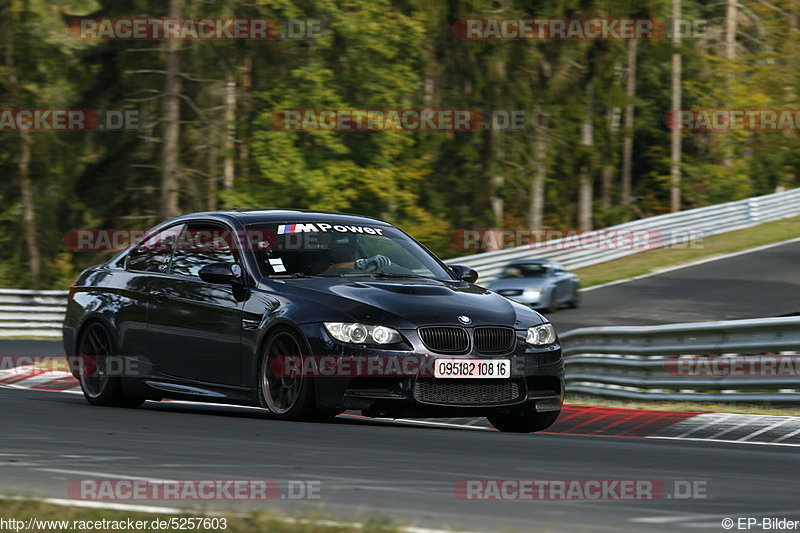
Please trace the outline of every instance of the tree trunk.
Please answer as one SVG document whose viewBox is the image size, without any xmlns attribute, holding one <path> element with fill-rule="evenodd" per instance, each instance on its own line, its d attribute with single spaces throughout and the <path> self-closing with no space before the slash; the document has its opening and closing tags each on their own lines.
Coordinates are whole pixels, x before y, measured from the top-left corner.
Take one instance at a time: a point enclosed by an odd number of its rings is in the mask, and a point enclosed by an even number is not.
<svg viewBox="0 0 800 533">
<path fill-rule="evenodd" d="M 225 73 L 224 112 L 225 144 L 224 150 L 223 185 L 225 191 L 233 188 L 235 176 L 235 160 L 236 108 L 237 103 L 236 90 L 236 84 L 234 75 L 230 68 L 226 66 Z"/>
<path fill-rule="evenodd" d="M 250 95 L 253 83 L 252 75 L 253 69 L 253 61 L 251 55 L 245 55 L 243 59 L 240 83 L 242 101 L 239 108 L 242 125 L 239 137 L 239 176 L 246 176 L 250 174 L 250 155 L 249 146 L 246 141 L 250 138 L 250 129 L 248 117 L 251 117 L 252 111 L 250 103 Z"/>
<path fill-rule="evenodd" d="M 733 62 L 736 58 L 737 6 L 737 0 L 727 0 L 726 7 L 725 30 L 725 57 L 729 62 Z M 729 169 L 733 167 L 733 147 L 730 139 L 721 138 L 723 154 L 723 165 Z M 730 88 L 734 78 L 733 65 L 729 63 L 726 75 L 728 82 L 725 86 L 726 104 L 731 107 L 733 103 Z"/>
<path fill-rule="evenodd" d="M 179 214 L 178 202 L 179 186 L 178 180 L 179 164 L 180 96 L 181 89 L 180 70 L 180 41 L 171 38 L 167 43 L 167 62 L 163 110 L 164 130 L 162 154 L 160 213 L 161 218 L 171 218 Z M 170 0 L 169 11 L 169 19 L 180 19 L 182 0 Z"/>
<path fill-rule="evenodd" d="M 608 137 L 606 141 L 606 145 L 608 149 L 605 153 L 606 161 L 602 168 L 601 181 L 601 204 L 605 210 L 611 209 L 612 203 L 612 196 L 614 176 L 614 164 L 612 152 L 615 146 L 615 142 L 618 137 L 620 109 L 619 107 L 610 107 L 607 113 L 607 117 Z"/>
<path fill-rule="evenodd" d="M 786 55 L 786 64 L 789 75 L 789 83 L 785 83 L 787 103 L 790 108 L 796 107 L 797 65 L 797 50 L 795 45 L 798 41 L 798 26 L 797 11 L 798 7 L 796 2 L 790 2 L 789 9 L 787 14 L 788 24 L 788 45 Z M 786 165 L 785 176 L 779 186 L 787 185 L 794 186 L 796 182 L 796 174 L 794 165 Z M 789 130 L 784 132 L 785 137 L 793 138 L 797 135 L 796 131 Z"/>
<path fill-rule="evenodd" d="M 39 288 L 41 271 L 41 258 L 39 249 L 36 229 L 37 223 L 32 182 L 30 175 L 31 149 L 32 142 L 30 132 L 22 129 L 19 133 L 20 138 L 19 149 L 18 178 L 23 211 L 22 216 L 23 228 L 26 250 L 30 288 Z M 18 106 L 19 81 L 14 60 L 14 36 L 11 23 L 10 0 L 2 2 L 2 11 L 6 14 L 3 19 L 4 59 L 12 101 Z"/>
<path fill-rule="evenodd" d="M 534 175 L 531 185 L 528 218 L 529 229 L 534 230 L 541 230 L 543 225 L 545 183 L 547 171 L 546 167 L 547 147 L 546 131 L 547 127 L 546 121 L 539 105 L 533 113 L 534 119 Z"/>
<path fill-rule="evenodd" d="M 207 190 L 207 209 L 212 211 L 218 209 L 219 205 L 218 199 L 219 177 L 217 173 L 217 161 L 219 148 L 217 135 L 212 128 L 212 131 L 208 146 L 208 167 Z"/>
<path fill-rule="evenodd" d="M 41 261 L 36 232 L 36 218 L 32 187 L 30 176 L 31 146 L 30 132 L 23 129 L 20 133 L 20 147 L 19 178 L 21 197 L 23 204 L 23 220 L 28 259 L 29 277 L 31 288 L 38 288 L 40 280 Z"/>
<path fill-rule="evenodd" d="M 681 107 L 681 70 L 680 37 L 678 26 L 681 15 L 681 0 L 672 0 L 673 35 L 672 42 L 674 48 L 672 56 L 671 103 L 673 113 L 677 113 Z M 672 212 L 678 212 L 681 208 L 681 129 L 674 126 L 671 131 L 671 168 L 670 191 L 670 204 Z"/>
<path fill-rule="evenodd" d="M 628 76 L 626 83 L 626 99 L 624 123 L 624 131 L 622 166 L 622 180 L 621 203 L 628 206 L 631 202 L 632 176 L 633 137 L 634 129 L 634 119 L 635 107 L 634 100 L 636 93 L 637 46 L 638 39 L 629 39 L 627 47 Z"/>
<path fill-rule="evenodd" d="M 603 209 L 608 210 L 612 207 L 612 192 L 613 186 L 614 168 L 612 164 L 608 163 L 603 166 L 601 178 L 601 202 Z"/>
<path fill-rule="evenodd" d="M 789 44 L 786 62 L 791 82 L 786 84 L 787 98 L 790 105 L 795 105 L 796 95 L 796 89 L 797 55 L 797 50 L 795 45 L 798 41 L 798 28 L 797 9 L 798 7 L 796 2 L 791 2 L 789 8 L 787 15 L 788 21 L 788 42 Z"/>
<path fill-rule="evenodd" d="M 586 88 L 587 95 L 586 114 L 585 121 L 582 128 L 582 137 L 581 144 L 586 147 L 586 159 L 581 167 L 579 180 L 578 203 L 578 228 L 581 230 L 592 230 L 592 198 L 593 188 L 589 158 L 593 143 L 593 124 L 594 102 L 594 93 L 592 83 L 587 83 Z"/>
<path fill-rule="evenodd" d="M 725 57 L 729 60 L 734 60 L 736 57 L 736 43 L 737 21 L 737 0 L 727 0 L 726 7 L 725 30 Z"/>
<path fill-rule="evenodd" d="M 491 162 L 490 193 L 490 205 L 492 210 L 494 221 L 494 225 L 498 227 L 502 226 L 504 219 L 504 201 L 501 195 L 505 180 L 501 166 L 503 158 L 503 147 L 501 146 L 502 136 L 501 131 L 492 124 L 492 129 L 490 133 L 492 147 L 493 161 Z"/>
</svg>

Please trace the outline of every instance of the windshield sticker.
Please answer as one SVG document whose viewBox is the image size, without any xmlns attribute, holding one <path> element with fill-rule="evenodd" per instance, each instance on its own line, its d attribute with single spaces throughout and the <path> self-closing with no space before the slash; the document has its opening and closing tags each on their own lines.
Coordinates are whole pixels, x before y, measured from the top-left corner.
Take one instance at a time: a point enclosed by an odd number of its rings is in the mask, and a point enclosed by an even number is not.
<svg viewBox="0 0 800 533">
<path fill-rule="evenodd" d="M 357 233 L 375 235 L 382 235 L 383 228 L 374 228 L 365 226 L 335 225 L 324 223 L 319 223 L 315 224 L 309 223 L 300 223 L 296 224 L 278 225 L 278 234 L 305 233 L 324 233 L 328 232 L 349 233 Z"/>
<path fill-rule="evenodd" d="M 283 262 L 281 258 L 270 258 L 269 261 L 270 265 L 276 273 L 287 272 Z"/>
</svg>

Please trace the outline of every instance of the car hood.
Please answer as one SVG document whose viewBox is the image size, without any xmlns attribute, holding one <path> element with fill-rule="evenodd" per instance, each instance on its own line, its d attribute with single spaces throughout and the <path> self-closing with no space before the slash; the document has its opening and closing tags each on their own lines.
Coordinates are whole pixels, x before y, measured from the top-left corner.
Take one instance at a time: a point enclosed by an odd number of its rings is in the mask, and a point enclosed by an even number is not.
<svg viewBox="0 0 800 533">
<path fill-rule="evenodd" d="M 539 288 L 547 284 L 547 278 L 505 278 L 503 279 L 498 279 L 492 282 L 489 287 L 492 291 L 511 289 L 516 289 Z"/>
<path fill-rule="evenodd" d="M 446 324 L 475 326 L 484 325 L 505 325 L 523 329 L 544 322 L 543 317 L 534 311 L 481 287 L 464 282 L 445 282 L 429 279 L 389 279 L 357 278 L 310 278 L 285 280 L 285 284 L 296 296 L 313 300 L 326 307 L 324 321 L 347 320 L 381 324 L 401 329 L 413 329 L 422 325 L 435 324 Z M 468 316 L 472 323 L 466 324 L 459 322 L 459 316 Z M 345 315 L 341 318 L 329 316 L 332 309 L 338 315 Z"/>
</svg>

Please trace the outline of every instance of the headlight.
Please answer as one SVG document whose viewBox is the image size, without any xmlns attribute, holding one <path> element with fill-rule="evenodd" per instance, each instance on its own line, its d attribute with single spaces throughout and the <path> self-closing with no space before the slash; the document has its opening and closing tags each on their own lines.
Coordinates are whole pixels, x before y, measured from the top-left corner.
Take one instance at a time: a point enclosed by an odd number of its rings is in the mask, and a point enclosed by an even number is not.
<svg viewBox="0 0 800 533">
<path fill-rule="evenodd" d="M 529 288 L 524 290 L 523 295 L 523 296 L 531 298 L 535 298 L 539 297 L 541 293 L 541 289 L 537 288 Z"/>
<path fill-rule="evenodd" d="M 556 341 L 556 333 L 552 324 L 548 323 L 532 327 L 527 330 L 526 343 L 533 346 L 544 346 L 552 344 Z"/>
<path fill-rule="evenodd" d="M 327 331 L 332 337 L 341 342 L 357 344 L 392 344 L 401 341 L 402 337 L 397 331 L 391 328 L 383 326 L 367 325 L 356 323 L 324 322 L 324 325 Z"/>
</svg>

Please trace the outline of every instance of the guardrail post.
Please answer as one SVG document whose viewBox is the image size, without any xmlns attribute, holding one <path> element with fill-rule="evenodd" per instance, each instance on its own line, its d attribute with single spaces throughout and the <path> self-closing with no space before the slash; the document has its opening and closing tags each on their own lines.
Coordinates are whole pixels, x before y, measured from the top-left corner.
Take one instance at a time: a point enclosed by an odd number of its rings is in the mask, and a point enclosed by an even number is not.
<svg viewBox="0 0 800 533">
<path fill-rule="evenodd" d="M 759 221 L 758 204 L 758 198 L 750 198 L 746 200 L 745 205 L 747 216 L 747 220 L 752 223 L 755 223 Z"/>
</svg>

